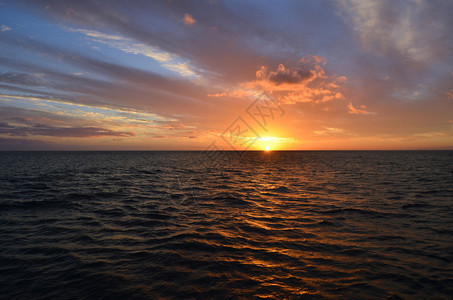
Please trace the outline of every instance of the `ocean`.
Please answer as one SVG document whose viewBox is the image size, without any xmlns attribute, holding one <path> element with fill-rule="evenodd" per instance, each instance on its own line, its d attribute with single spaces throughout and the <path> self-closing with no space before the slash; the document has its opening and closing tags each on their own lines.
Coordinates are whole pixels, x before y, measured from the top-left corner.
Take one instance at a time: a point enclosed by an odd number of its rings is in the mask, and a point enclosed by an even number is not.
<svg viewBox="0 0 453 300">
<path fill-rule="evenodd" d="M 453 299 L 453 151 L 319 151 L 223 152 L 150 152 L 0 152 L 0 298 L 5 299 L 370 299 Z"/>
</svg>

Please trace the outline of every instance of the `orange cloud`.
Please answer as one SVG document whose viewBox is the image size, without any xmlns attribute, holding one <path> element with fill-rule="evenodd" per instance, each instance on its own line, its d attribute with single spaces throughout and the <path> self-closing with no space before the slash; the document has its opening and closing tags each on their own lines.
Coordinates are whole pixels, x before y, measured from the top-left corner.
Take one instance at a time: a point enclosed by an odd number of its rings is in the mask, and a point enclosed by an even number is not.
<svg viewBox="0 0 453 300">
<path fill-rule="evenodd" d="M 187 13 L 185 13 L 183 18 L 182 20 L 186 25 L 191 26 L 195 24 L 196 22 L 196 21 L 193 17 L 193 16 Z"/>
<path fill-rule="evenodd" d="M 324 66 L 326 62 L 324 58 L 320 56 L 315 55 L 311 55 L 309 56 L 305 56 L 302 58 L 301 58 L 300 62 L 305 63 L 309 63 L 314 61 L 317 64 L 324 64 Z"/>
<path fill-rule="evenodd" d="M 322 130 L 313 131 L 314 134 L 319 135 L 333 135 L 342 134 L 344 133 L 344 129 L 331 127 L 326 127 L 324 128 L 326 129 Z"/>
<path fill-rule="evenodd" d="M 347 111 L 351 114 L 374 114 L 366 110 L 366 106 L 364 105 L 360 105 L 360 107 L 354 107 L 352 103 L 353 102 L 349 102 L 348 107 L 349 111 Z"/>
<path fill-rule="evenodd" d="M 221 93 L 209 94 L 206 96 L 211 97 L 236 97 L 238 98 L 246 96 L 250 93 L 247 92 L 242 90 L 234 90 L 230 92 L 228 90 L 226 91 Z"/>
<path fill-rule="evenodd" d="M 296 67 L 287 67 L 283 64 L 280 64 L 275 71 L 271 71 L 265 66 L 261 66 L 256 73 L 256 80 L 241 84 L 243 88 L 264 90 L 272 94 L 282 103 L 291 104 L 309 102 L 319 103 L 344 98 L 341 91 L 343 83 L 347 80 L 345 76 L 329 75 L 327 74 L 324 67 L 327 62 L 322 57 L 314 55 L 308 55 L 300 59 Z"/>
<path fill-rule="evenodd" d="M 449 99 L 453 99 L 453 90 L 448 91 L 444 92 L 445 96 L 446 94 Z"/>
</svg>

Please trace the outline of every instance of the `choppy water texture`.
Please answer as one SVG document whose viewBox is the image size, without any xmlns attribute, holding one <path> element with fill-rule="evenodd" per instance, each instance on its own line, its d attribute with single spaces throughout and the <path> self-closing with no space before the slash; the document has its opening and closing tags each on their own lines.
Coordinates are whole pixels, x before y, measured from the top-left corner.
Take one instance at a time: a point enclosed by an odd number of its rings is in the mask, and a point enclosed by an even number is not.
<svg viewBox="0 0 453 300">
<path fill-rule="evenodd" d="M 198 160 L 207 158 L 200 152 L 75 152 L 0 153 L 0 299 L 156 299 L 287 298 L 318 299 L 329 298 L 368 299 L 402 298 L 451 299 L 453 283 L 453 151 L 415 151 L 371 152 L 248 152 L 239 160 L 224 167 L 212 165 L 206 168 Z"/>
</svg>

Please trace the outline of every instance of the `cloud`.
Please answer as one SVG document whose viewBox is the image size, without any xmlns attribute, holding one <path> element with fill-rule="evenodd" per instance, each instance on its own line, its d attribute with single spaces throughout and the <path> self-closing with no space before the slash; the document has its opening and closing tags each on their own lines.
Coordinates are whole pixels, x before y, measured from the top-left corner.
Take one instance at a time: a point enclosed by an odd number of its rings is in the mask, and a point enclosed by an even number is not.
<svg viewBox="0 0 453 300">
<path fill-rule="evenodd" d="M 186 25 L 191 26 L 195 24 L 196 22 L 196 21 L 193 17 L 193 16 L 187 13 L 185 13 L 183 18 L 182 20 Z"/>
<path fill-rule="evenodd" d="M 11 30 L 11 28 L 5 25 L 1 25 L 0 28 L 0 32 L 3 32 Z"/>
<path fill-rule="evenodd" d="M 299 83 L 303 81 L 307 81 L 311 79 L 315 76 L 313 70 L 293 69 L 292 70 L 287 68 L 282 64 L 280 64 L 276 71 L 272 71 L 267 74 L 265 67 L 262 67 L 256 74 L 258 79 L 267 79 L 277 85 L 285 83 L 290 84 L 294 84 Z"/>
<path fill-rule="evenodd" d="M 192 66 L 187 62 L 183 63 L 175 62 L 169 62 L 171 63 L 166 63 L 162 65 L 163 67 L 167 68 L 167 69 L 178 73 L 183 76 L 198 76 L 196 72 L 194 71 Z"/>
<path fill-rule="evenodd" d="M 393 2 L 395 1 L 367 0 L 337 0 L 344 14 L 345 21 L 351 24 L 359 39 L 363 48 L 367 51 L 374 52 L 379 54 L 396 52 L 403 56 L 419 62 L 424 62 L 429 60 L 438 58 L 441 53 L 445 53 L 446 49 L 440 46 L 448 36 L 442 22 L 449 22 L 438 13 L 442 6 L 447 6 L 442 9 L 452 9 L 448 5 L 430 1 L 420 0 Z"/>
<path fill-rule="evenodd" d="M 27 107 L 32 107 L 33 105 L 44 108 L 48 111 L 73 116 L 86 118 L 88 116 L 92 114 L 98 114 L 97 117 L 101 116 L 106 117 L 108 116 L 113 118 L 138 121 L 141 120 L 148 122 L 152 122 L 162 120 L 171 120 L 170 118 L 166 118 L 156 114 L 143 112 L 138 111 L 124 107 L 118 107 L 98 106 L 93 103 L 86 103 L 86 104 L 71 102 L 69 100 L 57 99 L 47 99 L 42 97 L 38 97 L 21 95 L 16 95 L 0 94 L 0 101 L 13 101 L 13 105 L 21 105 L 26 104 Z M 0 118 L 4 109 L 0 105 Z"/>
<path fill-rule="evenodd" d="M 250 95 L 250 92 L 239 89 L 235 89 L 231 91 L 227 90 L 224 92 L 217 93 L 213 93 L 206 95 L 209 97 L 219 98 L 220 97 L 226 97 L 241 98 Z"/>
<path fill-rule="evenodd" d="M 93 30 L 85 29 L 76 29 L 72 28 L 68 30 L 72 32 L 78 32 L 84 34 L 85 36 L 94 38 L 102 40 L 115 40 L 120 41 L 124 40 L 124 38 L 120 36 L 116 35 L 108 34 Z"/>
<path fill-rule="evenodd" d="M 38 76 L 32 74 L 13 72 L 7 72 L 1 73 L 0 71 L 0 82 L 22 85 L 31 86 L 37 86 L 42 85 L 45 81 Z"/>
<path fill-rule="evenodd" d="M 191 66 L 189 62 L 184 60 L 175 54 L 164 51 L 154 46 L 142 43 L 140 43 L 129 38 L 125 38 L 121 36 L 117 35 L 108 34 L 93 30 L 81 29 L 70 29 L 71 32 L 76 32 L 81 33 L 90 38 L 95 42 L 107 45 L 107 46 L 118 49 L 126 53 L 131 53 L 137 55 L 143 55 L 153 59 L 161 63 L 161 66 L 167 69 L 178 73 L 183 76 L 197 76 L 197 72 L 193 66 Z"/>
<path fill-rule="evenodd" d="M 187 125 L 180 122 L 168 120 L 153 120 L 147 114 L 137 112 L 135 113 L 127 112 L 117 113 L 112 115 L 111 112 L 99 110 L 93 111 L 87 111 L 80 109 L 69 110 L 65 106 L 50 113 L 50 107 L 38 107 L 35 109 L 25 109 L 18 107 L 8 107 L 0 106 L 0 135 L 6 135 L 7 137 L 26 136 L 56 137 L 63 138 L 71 138 L 75 137 L 84 138 L 100 138 L 104 137 L 123 138 L 132 138 L 128 141 L 135 141 L 152 136 L 157 136 L 184 137 L 188 135 L 193 135 L 202 136 L 202 132 L 194 133 L 196 127 L 192 125 Z"/>
<path fill-rule="evenodd" d="M 349 102 L 348 107 L 348 113 L 353 114 L 375 114 L 366 110 L 366 106 L 364 105 L 360 105 L 360 107 L 354 107 L 352 103 L 353 102 Z"/>
<path fill-rule="evenodd" d="M 325 64 L 325 60 L 319 60 L 319 56 L 313 56 L 309 55 L 302 58 L 296 67 L 290 68 L 287 67 L 283 64 L 279 64 L 275 71 L 269 71 L 266 66 L 261 66 L 259 70 L 256 72 L 257 84 L 274 86 L 274 90 L 292 90 L 297 83 L 307 83 L 317 79 L 325 79 L 326 76 L 324 68 Z"/>
<path fill-rule="evenodd" d="M 323 130 L 319 130 L 313 131 L 314 134 L 319 135 L 335 135 L 342 134 L 344 133 L 344 129 L 331 127 L 325 127 L 325 129 Z"/>
<path fill-rule="evenodd" d="M 258 140 L 265 142 L 283 143 L 294 143 L 297 141 L 292 137 L 288 138 L 282 137 L 278 137 L 266 136 L 264 137 L 260 137 Z"/>
<path fill-rule="evenodd" d="M 20 120 L 22 124 L 17 124 L 17 121 L 12 125 L 8 123 L 0 123 L 0 134 L 5 134 L 11 136 L 26 136 L 30 135 L 39 136 L 66 137 L 82 137 L 86 138 L 95 137 L 111 136 L 120 137 L 128 137 L 135 136 L 135 132 L 120 132 L 98 127 L 58 127 L 39 124 L 34 124 L 32 125 L 28 124 L 27 120 Z"/>
<path fill-rule="evenodd" d="M 325 70 L 326 61 L 321 57 L 313 55 L 307 55 L 302 58 L 294 68 L 287 67 L 283 64 L 279 64 L 275 71 L 269 71 L 268 67 L 262 66 L 256 73 L 256 80 L 248 82 L 242 84 L 242 87 L 248 89 L 262 89 L 274 95 L 281 103 L 290 104 L 309 102 L 320 103 L 342 98 L 344 97 L 341 91 L 342 87 L 347 77 L 335 75 L 328 75 Z"/>
<path fill-rule="evenodd" d="M 449 90 L 451 91 L 445 91 L 444 93 L 449 99 L 453 99 L 453 90 Z"/>
<path fill-rule="evenodd" d="M 170 122 L 166 121 L 159 121 L 155 123 L 157 123 L 161 125 L 156 125 L 156 127 L 163 129 L 175 130 L 180 129 L 185 129 L 188 127 L 181 123 Z"/>
</svg>

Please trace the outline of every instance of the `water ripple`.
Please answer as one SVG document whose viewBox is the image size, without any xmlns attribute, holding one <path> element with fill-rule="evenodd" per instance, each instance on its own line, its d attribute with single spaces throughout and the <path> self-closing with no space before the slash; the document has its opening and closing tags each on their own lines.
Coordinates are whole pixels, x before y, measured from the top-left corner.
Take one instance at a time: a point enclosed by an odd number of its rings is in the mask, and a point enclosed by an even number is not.
<svg viewBox="0 0 453 300">
<path fill-rule="evenodd" d="M 196 162 L 203 158 L 202 152 L 43 152 L 31 153 L 5 152 L 1 154 L 0 191 L 0 285 L 4 299 L 117 299 L 218 299 L 222 298 L 281 299 L 396 299 L 429 298 L 448 299 L 453 293 L 453 242 L 452 152 L 407 151 L 389 152 L 249 152 L 240 160 L 222 168 L 203 168 Z"/>
</svg>

